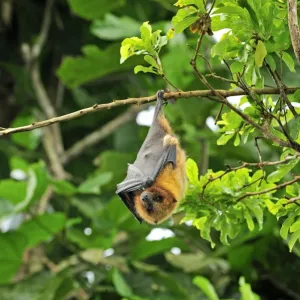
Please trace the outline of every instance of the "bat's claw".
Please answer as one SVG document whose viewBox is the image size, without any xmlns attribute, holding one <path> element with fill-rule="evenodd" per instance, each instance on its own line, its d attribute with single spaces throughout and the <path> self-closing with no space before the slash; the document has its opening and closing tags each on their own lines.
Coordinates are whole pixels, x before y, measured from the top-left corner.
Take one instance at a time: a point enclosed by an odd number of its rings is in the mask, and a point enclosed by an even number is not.
<svg viewBox="0 0 300 300">
<path fill-rule="evenodd" d="M 165 97 L 163 97 L 165 92 L 163 91 L 165 90 L 161 90 L 157 92 L 157 97 L 158 101 L 162 101 L 162 105 L 167 105 L 168 103 L 168 101 L 163 98 Z"/>
</svg>

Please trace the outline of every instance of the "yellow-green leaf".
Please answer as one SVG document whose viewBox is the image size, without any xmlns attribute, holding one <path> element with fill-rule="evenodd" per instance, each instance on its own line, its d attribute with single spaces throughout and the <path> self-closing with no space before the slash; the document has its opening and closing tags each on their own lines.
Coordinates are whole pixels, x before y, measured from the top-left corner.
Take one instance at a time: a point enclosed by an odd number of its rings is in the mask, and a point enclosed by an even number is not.
<svg viewBox="0 0 300 300">
<path fill-rule="evenodd" d="M 267 52 L 266 48 L 264 44 L 260 39 L 257 44 L 257 45 L 255 53 L 255 62 L 258 67 L 262 67 L 263 62 L 265 57 L 266 57 L 267 53 Z"/>
</svg>

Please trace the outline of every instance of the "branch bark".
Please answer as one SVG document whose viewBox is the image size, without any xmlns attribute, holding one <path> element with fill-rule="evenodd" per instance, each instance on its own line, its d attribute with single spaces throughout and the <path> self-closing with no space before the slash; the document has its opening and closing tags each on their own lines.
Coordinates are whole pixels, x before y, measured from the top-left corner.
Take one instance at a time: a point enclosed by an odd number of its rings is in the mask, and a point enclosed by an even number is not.
<svg viewBox="0 0 300 300">
<path fill-rule="evenodd" d="M 297 0 L 288 0 L 288 22 L 291 39 L 294 52 L 297 59 L 300 64 L 300 32 L 298 23 L 297 10 Z"/>
<path fill-rule="evenodd" d="M 96 104 L 90 107 L 83 109 L 67 114 L 47 119 L 46 120 L 14 128 L 7 128 L 0 131 L 0 136 L 4 136 L 20 132 L 29 131 L 51 125 L 53 124 L 71 120 L 99 111 L 113 108 L 118 106 L 134 104 L 139 104 L 154 102 L 156 99 L 156 94 L 151 96 L 145 97 L 135 98 L 131 98 L 120 100 L 114 100 L 113 102 L 102 104 Z M 193 90 L 195 91 L 179 92 L 175 92 L 165 93 L 164 97 L 166 100 L 174 98 L 176 99 L 185 98 L 199 97 L 203 98 L 208 97 L 215 96 L 214 92 L 210 90 Z M 230 91 L 226 90 L 215 90 L 221 95 L 226 98 L 232 96 L 242 96 L 247 94 L 243 90 L 239 89 Z M 280 94 L 280 90 L 277 88 L 262 88 L 258 89 L 252 89 L 257 95 L 268 94 Z M 300 87 L 290 87 L 286 89 L 286 94 L 293 94 L 296 90 L 300 90 Z M 213 101 L 215 102 L 224 103 L 222 99 L 207 98 L 208 101 Z"/>
</svg>

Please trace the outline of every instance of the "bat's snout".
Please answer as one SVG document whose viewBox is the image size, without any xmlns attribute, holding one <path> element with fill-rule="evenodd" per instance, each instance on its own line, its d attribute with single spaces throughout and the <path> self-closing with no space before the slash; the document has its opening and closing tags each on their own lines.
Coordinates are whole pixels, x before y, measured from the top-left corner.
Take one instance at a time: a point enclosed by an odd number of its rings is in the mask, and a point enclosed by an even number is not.
<svg viewBox="0 0 300 300">
<path fill-rule="evenodd" d="M 143 204 L 147 209 L 148 210 L 152 210 L 153 208 L 153 193 L 146 191 L 144 191 L 141 195 L 141 197 L 140 195 L 142 202 L 143 200 Z"/>
<path fill-rule="evenodd" d="M 153 199 L 153 194 L 150 192 L 146 191 L 142 193 L 141 196 L 142 201 L 148 203 L 152 203 Z"/>
</svg>

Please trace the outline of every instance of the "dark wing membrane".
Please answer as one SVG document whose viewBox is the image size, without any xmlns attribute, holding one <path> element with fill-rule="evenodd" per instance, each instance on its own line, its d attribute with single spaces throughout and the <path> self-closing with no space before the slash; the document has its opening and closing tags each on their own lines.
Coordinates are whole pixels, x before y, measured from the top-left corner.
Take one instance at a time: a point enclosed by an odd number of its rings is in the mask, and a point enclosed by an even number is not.
<svg viewBox="0 0 300 300">
<path fill-rule="evenodd" d="M 133 196 L 134 195 L 130 192 L 123 192 L 119 194 L 119 196 L 124 203 L 131 212 L 140 223 L 143 221 L 136 212 L 135 207 Z"/>
</svg>

